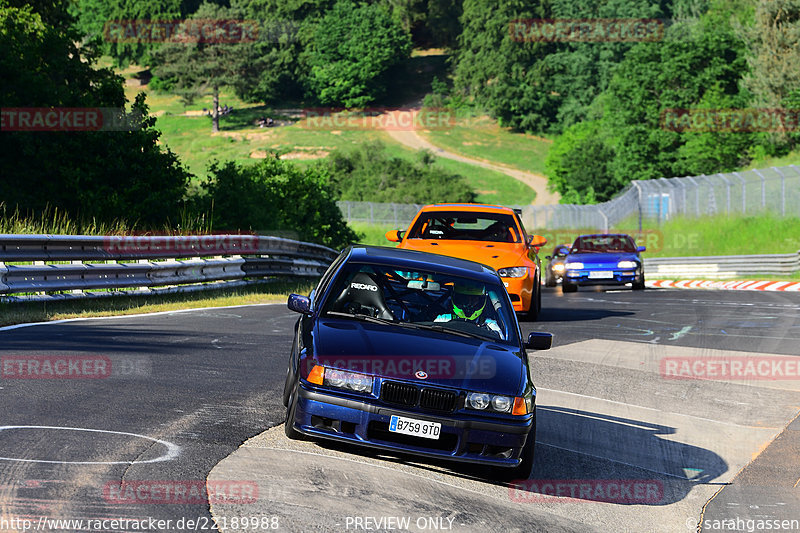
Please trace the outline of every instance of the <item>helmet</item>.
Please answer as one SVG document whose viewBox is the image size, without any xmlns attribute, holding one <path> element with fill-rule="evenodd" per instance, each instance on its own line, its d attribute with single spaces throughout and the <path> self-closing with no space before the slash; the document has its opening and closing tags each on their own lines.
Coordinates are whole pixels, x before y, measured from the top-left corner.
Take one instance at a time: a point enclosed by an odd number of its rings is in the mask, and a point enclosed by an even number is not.
<svg viewBox="0 0 800 533">
<path fill-rule="evenodd" d="M 452 298 L 453 310 L 455 315 L 460 318 L 468 320 L 476 320 L 481 315 L 486 304 L 486 294 L 484 286 L 478 283 L 468 283 L 460 282 L 455 285 Z"/>
</svg>

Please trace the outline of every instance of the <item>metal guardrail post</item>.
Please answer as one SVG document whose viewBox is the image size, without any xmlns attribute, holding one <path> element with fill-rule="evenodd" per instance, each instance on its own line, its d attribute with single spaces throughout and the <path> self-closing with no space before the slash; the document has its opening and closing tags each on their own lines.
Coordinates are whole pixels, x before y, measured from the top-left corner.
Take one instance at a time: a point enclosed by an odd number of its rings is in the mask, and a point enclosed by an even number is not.
<svg viewBox="0 0 800 533">
<path fill-rule="evenodd" d="M 642 191 L 641 186 L 638 180 L 632 182 L 637 190 L 638 194 L 637 198 L 638 216 L 638 229 L 641 234 L 642 230 Z"/>
<path fill-rule="evenodd" d="M 741 182 L 742 186 L 742 213 L 746 215 L 746 180 L 741 176 L 739 172 L 733 172 L 732 174 L 738 178 Z"/>
<path fill-rule="evenodd" d="M 759 176 L 761 180 L 761 203 L 762 211 L 766 206 L 766 192 L 765 187 L 766 179 L 764 175 L 757 169 L 753 169 L 753 172 Z"/>
<path fill-rule="evenodd" d="M 780 176 L 781 180 L 781 216 L 785 218 L 785 202 L 786 198 L 785 183 L 785 176 L 776 166 L 771 168 Z"/>
<path fill-rule="evenodd" d="M 721 173 L 716 175 L 718 175 L 726 184 L 727 201 L 726 204 L 726 214 L 730 214 L 731 208 L 731 182 Z"/>
</svg>

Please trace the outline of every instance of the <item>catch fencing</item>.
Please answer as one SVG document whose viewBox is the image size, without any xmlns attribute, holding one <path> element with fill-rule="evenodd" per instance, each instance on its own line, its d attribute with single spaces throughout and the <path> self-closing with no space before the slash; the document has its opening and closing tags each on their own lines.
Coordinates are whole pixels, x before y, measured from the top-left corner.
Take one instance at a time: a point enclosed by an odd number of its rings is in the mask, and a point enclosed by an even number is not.
<svg viewBox="0 0 800 533">
<path fill-rule="evenodd" d="M 647 277 L 651 279 L 674 278 L 689 278 L 732 279 L 739 277 L 766 275 L 771 276 L 788 276 L 800 271 L 800 251 L 794 253 L 786 254 L 753 255 L 735 256 L 676 257 L 664 258 L 652 258 L 644 257 L 644 269 Z"/>
<path fill-rule="evenodd" d="M 793 165 L 719 174 L 634 181 L 610 201 L 592 205 L 508 206 L 522 209 L 522 221 L 529 231 L 584 228 L 605 231 L 623 222 L 641 227 L 643 220 L 656 220 L 659 224 L 675 216 L 694 218 L 719 214 L 755 214 L 770 213 L 780 216 L 800 216 L 800 167 Z M 361 202 L 337 202 L 345 220 L 388 225 L 402 229 L 408 225 L 422 205 Z"/>
<path fill-rule="evenodd" d="M 107 292 L 135 289 L 137 293 L 151 292 L 150 287 L 168 287 L 193 290 L 232 284 L 270 276 L 293 277 L 316 277 L 321 275 L 338 253 L 324 246 L 275 237 L 252 235 L 134 236 L 0 235 L 0 295 L 31 293 L 38 297 L 81 297 L 112 293 Z M 4 296 L 4 300 L 15 301 L 18 297 Z"/>
</svg>

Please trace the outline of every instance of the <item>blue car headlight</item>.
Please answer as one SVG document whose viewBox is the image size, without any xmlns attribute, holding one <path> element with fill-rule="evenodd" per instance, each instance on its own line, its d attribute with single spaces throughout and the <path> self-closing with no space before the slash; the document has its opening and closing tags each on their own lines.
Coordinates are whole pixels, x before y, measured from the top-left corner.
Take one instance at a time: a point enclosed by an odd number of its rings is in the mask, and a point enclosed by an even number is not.
<svg viewBox="0 0 800 533">
<path fill-rule="evenodd" d="M 523 266 L 513 267 L 500 268 L 497 272 L 501 277 L 516 278 L 520 278 L 524 277 L 528 275 L 528 268 Z"/>
<path fill-rule="evenodd" d="M 634 261 L 627 260 L 623 260 L 618 263 L 617 267 L 621 269 L 628 269 L 637 268 L 638 264 Z"/>
<path fill-rule="evenodd" d="M 507 413 L 511 412 L 514 402 L 514 398 L 507 396 L 473 392 L 467 395 L 466 406 L 468 408 L 478 410 L 490 410 L 503 413 Z"/>
<path fill-rule="evenodd" d="M 373 385 L 373 378 L 367 375 L 331 368 L 321 367 L 317 364 L 309 375 L 308 381 L 312 383 L 319 384 L 330 387 L 344 389 L 362 393 L 367 393 L 371 392 Z"/>
</svg>

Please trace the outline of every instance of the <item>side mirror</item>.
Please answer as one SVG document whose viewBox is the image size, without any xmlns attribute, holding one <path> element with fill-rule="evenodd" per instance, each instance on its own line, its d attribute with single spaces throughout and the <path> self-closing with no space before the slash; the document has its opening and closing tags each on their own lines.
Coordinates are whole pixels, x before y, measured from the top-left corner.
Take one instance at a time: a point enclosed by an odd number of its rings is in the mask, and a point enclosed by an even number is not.
<svg viewBox="0 0 800 533">
<path fill-rule="evenodd" d="M 646 247 L 644 246 L 638 246 L 637 248 L 637 252 L 642 252 L 646 251 Z"/>
<path fill-rule="evenodd" d="M 311 314 L 311 302 L 309 297 L 296 294 L 290 294 L 287 303 L 287 307 L 292 311 L 304 314 Z"/>
<path fill-rule="evenodd" d="M 549 350 L 552 346 L 553 335 L 551 333 L 539 332 L 531 332 L 529 335 L 524 347 L 527 349 L 536 350 Z"/>
<path fill-rule="evenodd" d="M 526 239 L 529 246 L 538 247 L 544 246 L 547 242 L 546 238 L 540 235 L 528 235 Z"/>
<path fill-rule="evenodd" d="M 401 242 L 402 238 L 402 234 L 405 233 L 398 230 L 391 230 L 387 232 L 386 232 L 385 236 L 388 241 L 393 242 Z"/>
</svg>

